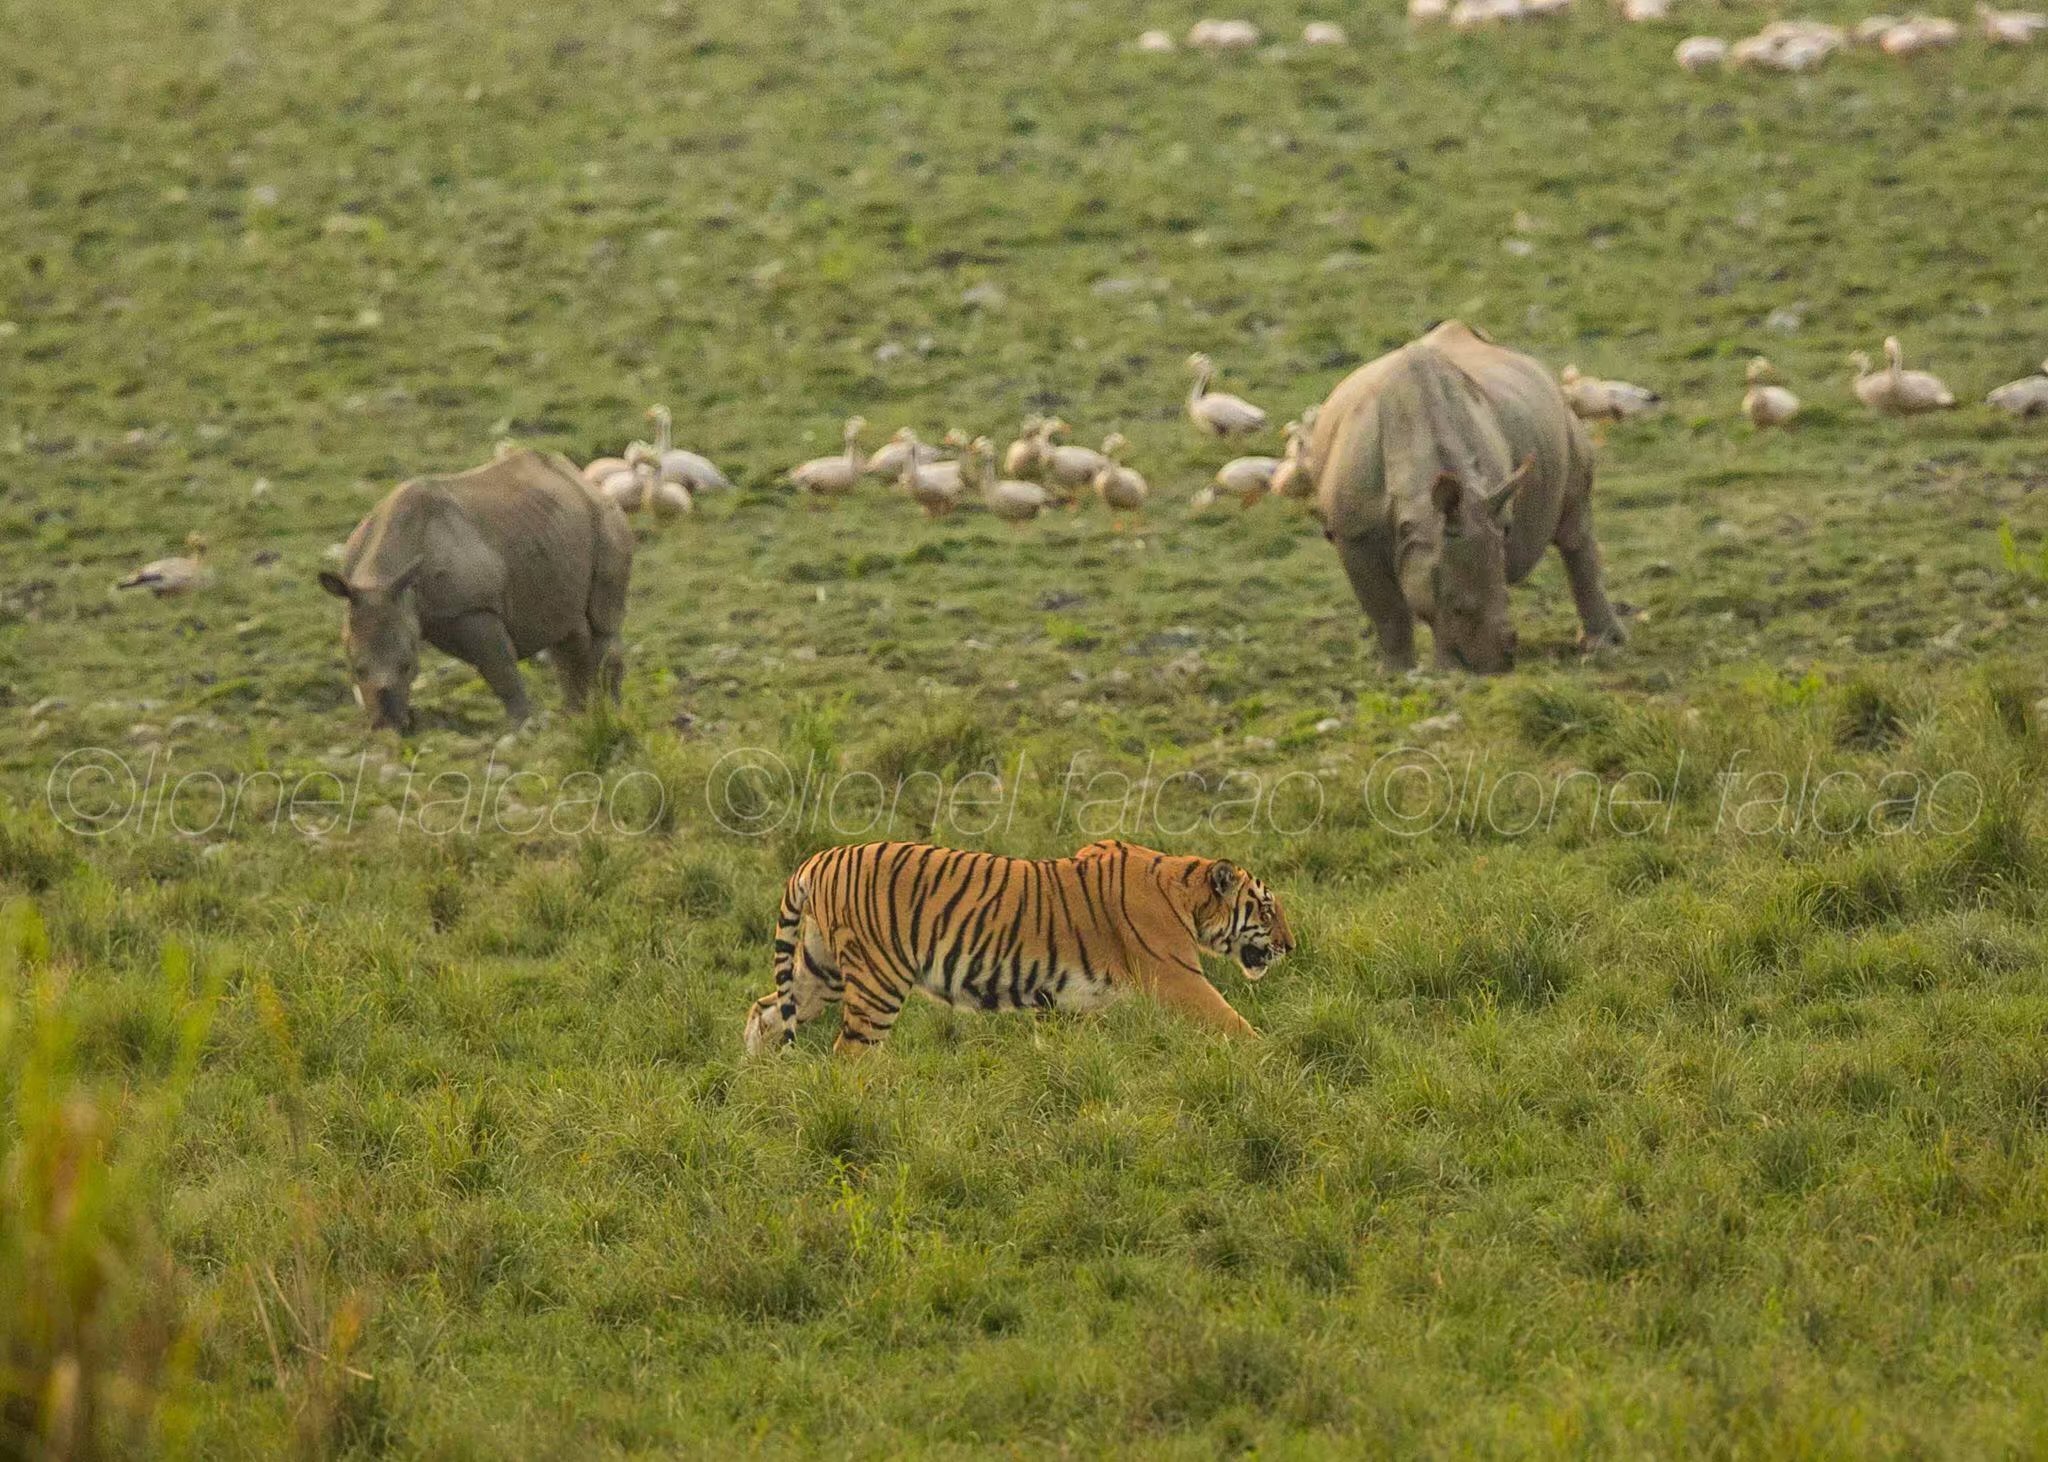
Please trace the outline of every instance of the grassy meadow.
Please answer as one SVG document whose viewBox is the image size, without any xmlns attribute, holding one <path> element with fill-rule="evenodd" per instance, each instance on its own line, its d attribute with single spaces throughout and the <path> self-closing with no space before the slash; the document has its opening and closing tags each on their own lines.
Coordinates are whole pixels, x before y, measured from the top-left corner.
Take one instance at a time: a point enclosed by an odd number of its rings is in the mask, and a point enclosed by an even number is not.
<svg viewBox="0 0 2048 1462">
<path fill-rule="evenodd" d="M 1282 54 L 1138 56 L 1128 42 L 1198 12 L 1082 3 L 485 5 L 478 0 L 15 2 L 0 118 L 0 1456 L 1462 1455 L 2001 1456 L 2048 1452 L 2048 668 L 2048 435 L 1976 404 L 2048 354 L 2047 47 L 1839 58 L 1813 76 L 1683 75 L 1669 55 L 1684 34 L 1747 35 L 1779 10 L 1683 0 L 1672 23 L 1628 26 L 1596 0 L 1561 21 L 1468 36 L 1410 29 L 1398 9 L 1252 3 Z M 1284 421 L 1363 361 L 1453 315 L 1552 362 L 1655 385 L 1667 409 L 1606 433 L 1595 515 L 1630 645 L 1585 661 L 1555 556 L 1513 595 L 1523 662 L 1498 680 L 1382 672 L 1331 550 L 1296 504 L 1189 510 L 1225 456 L 1180 414 L 1190 350 Z M 814 847 L 887 833 L 1048 856 L 1105 833 L 1242 860 L 1280 893 L 1301 945 L 1258 986 L 1212 971 L 1265 1040 L 1231 1046 L 1139 1003 L 1084 1021 L 910 1011 L 882 1051 L 835 1062 L 830 1015 L 778 1059 L 740 1059 L 783 878 Z M 548 719 L 501 746 L 498 705 L 468 668 L 428 655 L 414 739 L 367 738 L 344 673 L 323 556 L 400 477 L 479 463 L 506 437 L 587 459 L 642 434 L 654 400 L 740 487 L 639 538 L 622 709 L 571 721 L 544 666 L 525 667 Z M 1031 410 L 1130 438 L 1154 502 L 1126 524 L 1093 506 L 1014 529 L 972 512 L 933 524 L 879 486 L 830 509 L 796 499 L 779 472 L 836 446 L 842 418 L 1007 436 Z M 1893 332 L 1966 401 L 1954 414 L 1899 424 L 1856 407 L 1843 357 Z M 161 603 L 109 586 L 199 532 L 213 585 Z M 1758 436 L 1734 409 L 1758 351 L 1807 402 L 1796 431 Z M 1353 45 L 1305 51 L 1300 25 L 1327 17 Z"/>
</svg>

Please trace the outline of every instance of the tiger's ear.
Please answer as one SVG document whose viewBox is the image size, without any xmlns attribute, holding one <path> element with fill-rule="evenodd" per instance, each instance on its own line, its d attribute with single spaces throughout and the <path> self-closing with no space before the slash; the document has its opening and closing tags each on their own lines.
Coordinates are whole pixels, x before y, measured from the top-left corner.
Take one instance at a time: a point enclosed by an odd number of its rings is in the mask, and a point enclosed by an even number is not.
<svg viewBox="0 0 2048 1462">
<path fill-rule="evenodd" d="M 1073 856 L 1077 860 L 1114 856 L 1126 846 L 1119 840 L 1106 838 L 1090 843 L 1077 850 Z"/>
<path fill-rule="evenodd" d="M 1238 887 L 1243 875 L 1235 865 L 1227 860 L 1216 860 L 1211 863 L 1208 876 L 1212 890 L 1218 897 L 1227 897 Z"/>
</svg>

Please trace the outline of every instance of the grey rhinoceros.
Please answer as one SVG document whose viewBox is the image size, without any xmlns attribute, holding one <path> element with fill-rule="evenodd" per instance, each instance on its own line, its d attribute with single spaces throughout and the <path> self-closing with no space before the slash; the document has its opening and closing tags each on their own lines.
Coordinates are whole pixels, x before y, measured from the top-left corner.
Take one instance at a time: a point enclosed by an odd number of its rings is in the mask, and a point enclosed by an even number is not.
<svg viewBox="0 0 2048 1462">
<path fill-rule="evenodd" d="M 531 710 L 517 662 L 545 649 L 556 666 L 570 710 L 579 710 L 594 679 L 616 699 L 623 667 L 620 636 L 633 551 L 632 533 L 622 512 L 589 488 L 565 458 L 521 450 L 468 472 L 409 480 L 392 491 L 358 526 L 347 542 L 340 572 L 321 572 L 320 586 L 346 601 L 342 639 L 357 693 L 375 728 L 410 728 L 410 695 L 421 639 L 479 670 L 516 726 Z"/>
<path fill-rule="evenodd" d="M 1526 577 L 1553 543 L 1563 556 L 1587 646 L 1620 643 L 1625 635 L 1604 593 L 1591 519 L 1592 449 L 1549 370 L 1533 358 L 1502 348 L 1463 322 L 1450 321 L 1350 374 L 1318 410 L 1301 462 L 1314 479 L 1318 515 L 1375 630 L 1387 665 L 1406 669 L 1414 664 L 1413 625 L 1418 619 L 1432 627 L 1437 664 L 1490 673 L 1511 668 L 1517 640 L 1508 613 L 1507 586 Z"/>
</svg>

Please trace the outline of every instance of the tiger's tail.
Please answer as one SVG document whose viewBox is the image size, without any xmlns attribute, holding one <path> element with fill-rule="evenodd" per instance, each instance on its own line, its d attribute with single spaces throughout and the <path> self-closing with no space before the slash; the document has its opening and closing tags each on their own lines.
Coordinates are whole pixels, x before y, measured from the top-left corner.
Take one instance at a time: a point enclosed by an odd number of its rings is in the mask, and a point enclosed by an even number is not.
<svg viewBox="0 0 2048 1462">
<path fill-rule="evenodd" d="M 807 877 L 811 866 L 808 862 L 795 872 L 786 884 L 779 910 L 773 949 L 773 970 L 780 1014 L 785 1024 L 785 1042 L 794 1039 L 794 1022 L 797 1006 L 794 984 L 796 961 L 802 938 L 802 922 L 811 895 Z"/>
<path fill-rule="evenodd" d="M 808 862 L 788 879 L 779 909 L 773 948 L 774 990 L 754 1001 L 749 1010 L 743 1034 L 743 1046 L 750 1055 L 793 1043 L 798 1025 L 799 1001 L 795 981 L 803 937 L 802 928 L 810 897 L 809 874 L 812 866 Z"/>
</svg>

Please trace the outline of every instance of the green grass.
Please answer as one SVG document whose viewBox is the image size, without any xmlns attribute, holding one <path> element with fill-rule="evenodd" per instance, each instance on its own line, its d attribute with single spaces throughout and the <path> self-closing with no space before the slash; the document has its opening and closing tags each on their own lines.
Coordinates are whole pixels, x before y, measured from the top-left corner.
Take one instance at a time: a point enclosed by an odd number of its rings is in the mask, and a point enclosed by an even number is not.
<svg viewBox="0 0 2048 1462">
<path fill-rule="evenodd" d="M 9 913 L 0 1027 L 8 1184 L 0 1291 L 0 1443 L 84 1415 L 114 1449 L 216 1456 L 1010 1452 L 1997 1455 L 2048 1448 L 2043 723 L 2048 436 L 1972 406 L 1936 421 L 1879 423 L 1855 408 L 1842 357 L 1894 331 L 1970 403 L 2044 354 L 2039 166 L 2048 52 L 1963 46 L 1904 66 L 1853 55 L 1810 77 L 1686 78 L 1668 55 L 1680 35 L 1753 31 L 1757 12 L 1698 3 L 1677 25 L 1624 26 L 1591 1 L 1563 22 L 1465 38 L 1347 12 L 1352 50 L 1231 59 L 1129 54 L 1137 30 L 1194 17 L 1060 6 L 657 6 L 520 13 L 475 3 L 246 7 L 25 0 L 9 23 L 0 275 L 0 885 Z M 1596 501 L 1612 595 L 1634 608 L 1629 649 L 1582 663 L 1556 563 L 1514 595 L 1525 666 L 1500 682 L 1383 674 L 1329 548 L 1298 510 L 1187 511 L 1222 455 L 1179 416 L 1189 350 L 1214 353 L 1231 388 L 1290 416 L 1360 362 L 1453 314 L 1550 360 L 1655 385 L 1669 409 L 1609 434 Z M 1096 1020 L 996 1019 L 917 1008 L 872 1059 L 835 1064 L 818 1029 L 783 1060 L 740 1061 L 781 880 L 808 849 L 878 824 L 1021 854 L 1067 852 L 1139 806 L 1126 834 L 1242 860 L 1281 892 L 1302 947 L 1258 987 L 1215 973 L 1266 1040 L 1232 1048 L 1135 1004 Z M 640 433 L 654 399 L 742 488 L 640 543 L 623 711 L 495 746 L 498 707 L 468 670 L 430 658 L 415 742 L 364 741 L 315 569 L 398 477 L 478 462 L 503 435 L 587 457 Z M 1096 509 L 1011 531 L 974 514 L 931 525 L 883 493 L 820 511 L 777 484 L 788 463 L 832 449 L 843 416 L 1005 434 L 1029 410 L 1129 436 L 1155 505 L 1121 533 Z M 66 833 L 44 801 L 52 766 L 97 745 L 161 787 L 206 772 L 247 789 L 229 829 L 202 777 L 101 838 Z M 1416 742 L 1471 800 L 1409 837 L 1369 811 L 1387 753 Z M 218 584 L 178 604 L 115 597 L 110 581 L 197 530 L 210 538 Z M 1744 360 L 1762 350 L 1809 403 L 1799 431 L 1758 437 L 1734 416 Z M 352 828 L 304 839 L 277 800 L 323 770 L 360 785 Z M 95 1410 L 44 1405 L 69 1353 Z M 1282 39 L 1329 11 L 1275 4 L 1252 13 Z"/>
</svg>

